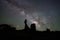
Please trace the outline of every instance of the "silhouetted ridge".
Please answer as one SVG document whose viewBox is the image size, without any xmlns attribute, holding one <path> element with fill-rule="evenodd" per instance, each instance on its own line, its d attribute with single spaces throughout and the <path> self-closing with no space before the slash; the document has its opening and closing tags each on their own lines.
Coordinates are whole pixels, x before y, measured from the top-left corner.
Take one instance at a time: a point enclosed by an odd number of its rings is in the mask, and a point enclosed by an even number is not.
<svg viewBox="0 0 60 40">
<path fill-rule="evenodd" d="M 27 23 L 27 19 L 25 19 L 24 24 L 25 24 L 25 28 L 22 30 L 18 30 L 20 31 L 22 31 L 29 32 L 27 31 L 31 32 L 36 31 L 36 25 L 34 23 L 30 25 L 30 29 Z M 16 32 L 16 28 L 11 26 L 7 24 L 1 24 L 0 26 L 0 30 L 5 30 L 3 31 L 10 30 L 8 31 L 13 30 L 14 31 L 15 30 Z M 49 32 L 50 32 L 50 29 L 47 28 L 46 31 Z"/>
<path fill-rule="evenodd" d="M 0 26 L 0 30 L 7 30 L 5 31 L 9 30 L 7 31 L 12 30 L 16 30 L 16 28 L 14 27 L 9 26 L 11 25 L 5 24 L 1 24 Z"/>
<path fill-rule="evenodd" d="M 26 39 L 29 38 L 29 39 L 33 39 L 33 40 L 37 39 L 40 40 L 40 39 L 48 39 L 49 38 L 49 39 L 52 39 L 53 38 L 53 39 L 56 39 L 56 32 L 51 32 L 50 29 L 47 28 L 46 31 L 44 31 L 42 32 L 42 31 L 36 31 L 36 25 L 34 23 L 30 25 L 30 28 L 28 27 L 28 25 L 27 25 L 27 20 L 25 19 L 24 24 L 25 24 L 25 28 L 23 30 L 16 30 L 16 28 L 12 27 L 10 25 L 7 24 L 2 24 L 0 25 L 0 32 L 1 34 L 0 34 L 0 38 L 2 34 L 4 37 L 8 36 L 7 37 L 9 36 L 11 40 L 11 37 L 19 37 L 20 40 L 22 39 L 24 39 L 24 40 Z M 5 34 L 4 32 L 9 32 Z M 3 32 L 1 32 L 3 30 Z M 7 35 L 9 35 L 7 36 Z M 10 36 L 12 36 L 10 37 Z M 2 33 L 3 33 L 3 34 Z M 3 38 L 3 37 L 2 37 Z M 15 39 L 15 38 L 14 39 Z"/>
</svg>

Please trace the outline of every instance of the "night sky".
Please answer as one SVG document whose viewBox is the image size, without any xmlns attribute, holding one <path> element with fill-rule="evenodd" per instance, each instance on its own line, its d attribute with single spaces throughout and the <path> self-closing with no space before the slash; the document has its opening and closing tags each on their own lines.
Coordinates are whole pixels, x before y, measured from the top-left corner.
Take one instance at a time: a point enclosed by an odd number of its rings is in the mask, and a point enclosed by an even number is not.
<svg viewBox="0 0 60 40">
<path fill-rule="evenodd" d="M 16 27 L 17 30 L 22 29 L 24 29 L 24 20 L 27 19 L 28 20 L 28 24 L 30 27 L 31 23 L 35 23 L 36 25 L 36 30 L 41 31 L 46 30 L 46 28 L 50 28 L 48 29 L 55 31 L 60 31 L 60 0 L 0 0 L 0 24 L 9 24 Z"/>
</svg>

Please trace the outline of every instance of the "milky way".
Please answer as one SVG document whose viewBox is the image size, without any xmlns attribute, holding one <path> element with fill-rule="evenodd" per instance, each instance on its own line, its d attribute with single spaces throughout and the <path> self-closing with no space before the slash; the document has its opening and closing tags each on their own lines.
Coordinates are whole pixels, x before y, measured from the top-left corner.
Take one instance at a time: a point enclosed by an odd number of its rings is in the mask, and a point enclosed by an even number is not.
<svg viewBox="0 0 60 40">
<path fill-rule="evenodd" d="M 59 0 L 58 1 L 56 0 L 55 1 L 53 0 L 47 1 L 49 0 L 39 0 L 41 1 L 37 0 L 1 0 L 0 7 L 2 11 L 0 13 L 1 13 L 0 17 L 1 15 L 1 21 L 0 19 L 1 23 L 0 24 L 5 23 L 6 23 L 10 24 L 14 26 L 15 25 L 17 29 L 23 29 L 24 27 L 24 19 L 27 19 L 28 20 L 28 24 L 29 26 L 33 23 L 37 24 L 36 25 L 36 29 L 39 30 L 46 30 L 46 28 L 48 28 L 52 30 L 59 30 L 60 29 L 59 20 L 60 20 L 59 17 L 59 12 L 60 8 L 59 5 L 60 7 L 59 3 L 60 5 Z M 58 26 L 58 27 L 57 28 L 57 26 Z"/>
</svg>

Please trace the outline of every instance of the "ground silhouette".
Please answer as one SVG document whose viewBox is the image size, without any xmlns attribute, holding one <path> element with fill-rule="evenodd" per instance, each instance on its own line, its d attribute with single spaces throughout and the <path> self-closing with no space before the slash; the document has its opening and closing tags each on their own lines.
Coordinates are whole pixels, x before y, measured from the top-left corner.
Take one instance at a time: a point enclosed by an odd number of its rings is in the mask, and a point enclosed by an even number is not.
<svg viewBox="0 0 60 40">
<path fill-rule="evenodd" d="M 0 37 L 3 35 L 3 37 L 7 37 L 5 36 L 9 37 L 11 40 L 12 37 L 16 37 L 19 39 L 25 39 L 23 40 L 28 39 L 28 40 L 31 39 L 29 40 L 34 39 L 32 40 L 38 39 L 36 40 L 43 39 L 56 39 L 56 30 L 55 32 L 53 31 L 49 31 L 51 30 L 47 28 L 46 31 L 36 31 L 36 25 L 34 23 L 30 25 L 32 26 L 29 26 L 32 28 L 29 28 L 27 23 L 27 19 L 25 19 L 24 24 L 25 24 L 25 28 L 22 30 L 15 30 L 17 29 L 7 24 L 1 24 L 0 27 L 0 34 L 1 32 Z M 9 33 L 4 33 L 7 32 Z M 7 36 L 7 35 L 8 35 L 9 36 Z M 15 39 L 16 38 L 14 38 L 14 39 Z M 11 36 L 11 37 L 10 37 L 10 36 Z"/>
<path fill-rule="evenodd" d="M 7 24 L 1 24 L 0 27 L 0 31 L 11 31 L 16 30 L 16 28 L 11 26 Z"/>
</svg>

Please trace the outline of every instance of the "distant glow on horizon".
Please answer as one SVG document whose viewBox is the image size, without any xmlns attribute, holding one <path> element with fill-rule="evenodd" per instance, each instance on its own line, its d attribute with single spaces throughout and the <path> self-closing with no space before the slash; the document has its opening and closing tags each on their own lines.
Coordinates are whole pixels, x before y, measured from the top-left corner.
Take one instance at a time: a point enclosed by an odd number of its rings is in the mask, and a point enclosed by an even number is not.
<svg viewBox="0 0 60 40">
<path fill-rule="evenodd" d="M 35 21 L 31 22 L 37 24 L 39 24 Z"/>
<path fill-rule="evenodd" d="M 32 23 L 36 24 L 36 27 L 40 27 L 40 26 L 37 21 L 31 20 Z"/>
</svg>

